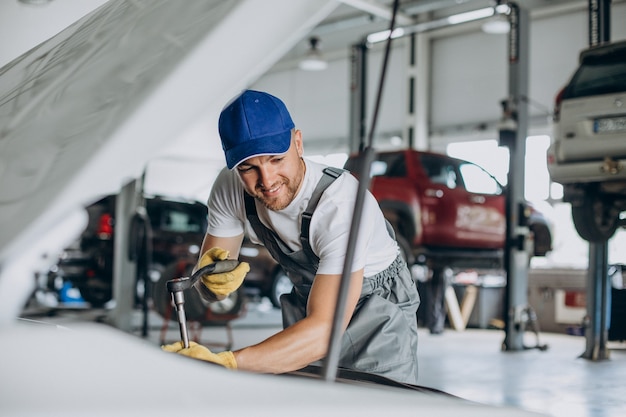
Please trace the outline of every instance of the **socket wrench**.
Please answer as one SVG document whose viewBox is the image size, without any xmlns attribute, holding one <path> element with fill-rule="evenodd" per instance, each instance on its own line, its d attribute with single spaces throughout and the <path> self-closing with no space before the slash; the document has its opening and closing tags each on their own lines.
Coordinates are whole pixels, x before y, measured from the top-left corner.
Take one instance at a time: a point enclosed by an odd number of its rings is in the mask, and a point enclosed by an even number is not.
<svg viewBox="0 0 626 417">
<path fill-rule="evenodd" d="M 209 274 L 229 272 L 236 268 L 240 262 L 236 260 L 222 260 L 205 266 L 199 269 L 189 277 L 181 277 L 170 280 L 166 282 L 167 290 L 171 293 L 172 301 L 176 309 L 182 342 L 185 349 L 189 347 L 189 340 L 186 316 L 184 306 L 184 291 L 192 287 L 201 276 Z"/>
</svg>

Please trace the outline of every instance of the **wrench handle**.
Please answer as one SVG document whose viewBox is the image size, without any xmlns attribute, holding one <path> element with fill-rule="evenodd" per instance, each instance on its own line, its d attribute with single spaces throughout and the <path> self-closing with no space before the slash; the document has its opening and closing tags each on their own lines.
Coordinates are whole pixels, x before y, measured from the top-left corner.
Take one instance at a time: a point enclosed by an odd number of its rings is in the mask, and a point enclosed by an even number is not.
<svg viewBox="0 0 626 417">
<path fill-rule="evenodd" d="M 172 300 L 177 312 L 177 315 L 183 347 L 186 348 L 190 346 L 188 333 L 186 316 L 184 308 L 184 291 L 192 286 L 202 276 L 206 274 L 220 273 L 232 271 L 239 265 L 239 261 L 233 260 L 222 260 L 205 266 L 196 271 L 191 277 L 180 277 L 167 281 L 166 285 L 167 289 L 171 294 Z"/>
<path fill-rule="evenodd" d="M 239 261 L 235 260 L 222 260 L 205 266 L 197 270 L 194 274 L 189 277 L 181 277 L 170 280 L 166 282 L 167 290 L 172 293 L 185 290 L 193 286 L 198 279 L 202 276 L 208 274 L 228 272 L 233 270 L 239 265 Z"/>
</svg>

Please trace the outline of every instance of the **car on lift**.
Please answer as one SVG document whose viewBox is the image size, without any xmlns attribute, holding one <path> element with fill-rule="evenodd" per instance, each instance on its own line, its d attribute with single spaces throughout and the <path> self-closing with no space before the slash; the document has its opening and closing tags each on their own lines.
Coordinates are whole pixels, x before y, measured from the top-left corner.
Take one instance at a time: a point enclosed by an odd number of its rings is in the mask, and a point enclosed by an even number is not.
<svg viewBox="0 0 626 417">
<path fill-rule="evenodd" d="M 555 101 L 553 133 L 552 143 L 547 152 L 548 169 L 552 180 L 565 186 L 563 200 L 571 204 L 573 222 L 577 231 L 582 238 L 590 242 L 602 242 L 608 240 L 624 222 L 624 212 L 626 208 L 626 41 L 598 45 L 584 50 L 579 54 L 579 65 L 570 80 L 557 95 Z"/>
<path fill-rule="evenodd" d="M 488 172 L 476 164 L 441 153 L 403 149 L 399 150 L 377 152 L 371 167 L 371 180 L 370 189 L 396 234 L 396 239 L 409 264 L 425 264 L 432 267 L 495 268 L 502 266 L 506 227 L 505 200 L 505 188 Z M 521 212 L 533 237 L 532 256 L 545 256 L 552 248 L 552 222 L 528 201 Z M 356 175 L 361 171 L 362 155 L 351 155 L 343 167 Z"/>
</svg>

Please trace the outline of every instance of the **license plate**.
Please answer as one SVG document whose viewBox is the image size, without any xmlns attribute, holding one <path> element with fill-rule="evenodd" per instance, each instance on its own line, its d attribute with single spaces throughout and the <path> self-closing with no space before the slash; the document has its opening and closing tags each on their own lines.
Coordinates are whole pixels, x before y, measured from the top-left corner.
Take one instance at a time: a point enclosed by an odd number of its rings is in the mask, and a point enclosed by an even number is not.
<svg viewBox="0 0 626 417">
<path fill-rule="evenodd" d="M 626 131 L 626 115 L 621 117 L 617 117 L 597 119 L 594 120 L 594 133 L 609 133 L 622 132 Z"/>
</svg>

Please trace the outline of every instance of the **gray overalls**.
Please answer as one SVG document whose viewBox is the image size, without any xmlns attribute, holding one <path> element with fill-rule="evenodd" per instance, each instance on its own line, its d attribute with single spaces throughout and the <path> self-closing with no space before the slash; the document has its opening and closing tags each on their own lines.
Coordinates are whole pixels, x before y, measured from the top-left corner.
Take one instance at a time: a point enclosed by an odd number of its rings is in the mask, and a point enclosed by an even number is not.
<svg viewBox="0 0 626 417">
<path fill-rule="evenodd" d="M 381 375 L 397 381 L 413 384 L 417 384 L 417 310 L 420 300 L 416 286 L 403 259 L 399 256 L 387 269 L 371 277 L 364 277 L 361 295 L 352 318 L 343 336 L 339 363 L 340 367 Z M 283 327 L 287 327 L 306 317 L 306 306 L 311 287 L 318 267 L 319 259 L 312 251 L 309 241 L 309 228 L 312 215 L 324 190 L 344 172 L 334 168 L 326 168 L 316 188 L 302 217 L 301 232 L 302 251 L 291 251 L 272 230 L 263 225 L 258 216 L 254 199 L 244 192 L 247 218 L 259 239 L 283 268 L 294 284 L 291 293 L 281 295 Z"/>
</svg>

